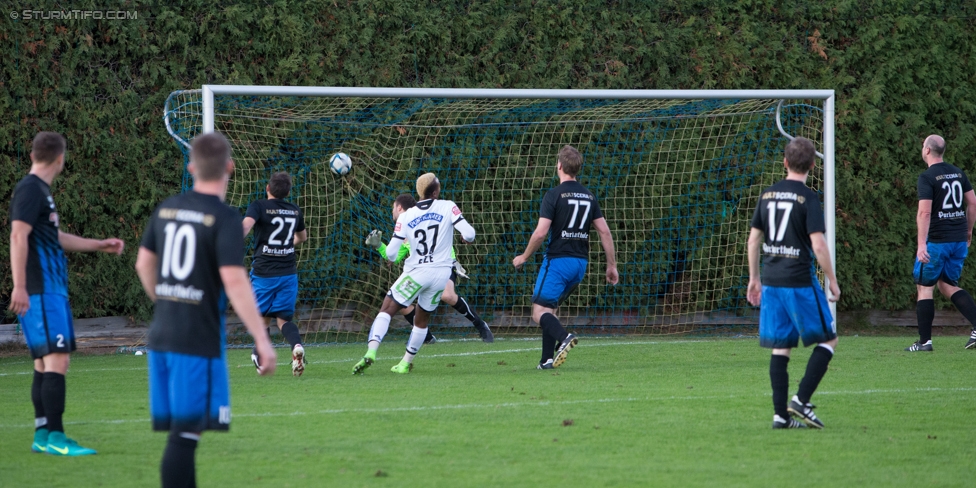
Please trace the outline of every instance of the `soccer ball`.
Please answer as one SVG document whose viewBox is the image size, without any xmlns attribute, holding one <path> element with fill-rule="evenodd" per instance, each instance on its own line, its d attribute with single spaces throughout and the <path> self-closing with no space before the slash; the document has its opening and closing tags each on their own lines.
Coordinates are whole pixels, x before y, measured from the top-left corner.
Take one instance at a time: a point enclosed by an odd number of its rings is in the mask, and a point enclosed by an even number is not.
<svg viewBox="0 0 976 488">
<path fill-rule="evenodd" d="M 329 164 L 330 169 L 334 174 L 342 176 L 346 174 L 351 170 L 352 162 L 348 155 L 339 151 L 331 157 Z"/>
</svg>

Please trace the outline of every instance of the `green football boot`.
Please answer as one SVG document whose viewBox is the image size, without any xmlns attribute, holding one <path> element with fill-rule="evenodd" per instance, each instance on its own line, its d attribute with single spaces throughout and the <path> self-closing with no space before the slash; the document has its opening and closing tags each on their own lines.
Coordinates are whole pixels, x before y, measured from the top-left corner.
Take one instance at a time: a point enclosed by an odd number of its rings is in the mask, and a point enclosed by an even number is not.
<svg viewBox="0 0 976 488">
<path fill-rule="evenodd" d="M 46 428 L 36 429 L 34 436 L 33 442 L 31 448 L 32 452 L 37 453 L 42 453 L 46 452 L 48 442 L 49 432 Z"/>
<path fill-rule="evenodd" d="M 370 366 L 374 363 L 376 355 L 376 350 L 369 350 L 359 362 L 355 365 L 353 369 L 352 374 L 361 374 Z"/>
<path fill-rule="evenodd" d="M 391 372 L 402 374 L 406 374 L 410 372 L 413 368 L 413 364 L 402 359 L 401 362 L 391 368 Z"/>
<path fill-rule="evenodd" d="M 54 431 L 49 433 L 48 442 L 45 452 L 50 455 L 61 456 L 83 456 L 96 454 L 96 451 L 79 445 L 76 441 L 66 437 L 63 432 Z"/>
</svg>

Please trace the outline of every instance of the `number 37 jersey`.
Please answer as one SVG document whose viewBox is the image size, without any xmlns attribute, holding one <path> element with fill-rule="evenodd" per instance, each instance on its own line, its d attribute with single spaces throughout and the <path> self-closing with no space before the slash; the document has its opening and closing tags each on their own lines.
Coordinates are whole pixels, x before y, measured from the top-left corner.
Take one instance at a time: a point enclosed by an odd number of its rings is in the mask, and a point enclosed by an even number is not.
<svg viewBox="0 0 976 488">
<path fill-rule="evenodd" d="M 460 210 L 452 200 L 427 200 L 419 201 L 416 206 L 402 213 L 397 220 L 391 244 L 396 245 L 398 240 L 409 242 L 410 254 L 404 262 L 404 273 L 419 267 L 434 268 L 449 268 L 453 266 L 452 248 L 453 244 L 453 233 L 456 226 L 469 241 L 474 239 L 474 230 L 464 219 Z"/>
<path fill-rule="evenodd" d="M 788 287 L 810 287 L 815 279 L 814 258 L 810 234 L 826 232 L 822 208 L 815 192 L 800 181 L 782 180 L 762 192 L 750 226 L 764 232 L 762 247 L 763 261 L 762 282 L 765 286 Z"/>
<path fill-rule="evenodd" d="M 157 266 L 156 302 L 148 339 L 149 349 L 208 357 L 221 357 L 224 340 L 224 315 L 227 300 L 219 270 L 221 266 L 243 266 L 244 248 L 240 211 L 226 205 L 215 196 L 191 191 L 166 199 L 155 211 L 143 235 L 141 247 L 156 254 Z"/>
</svg>

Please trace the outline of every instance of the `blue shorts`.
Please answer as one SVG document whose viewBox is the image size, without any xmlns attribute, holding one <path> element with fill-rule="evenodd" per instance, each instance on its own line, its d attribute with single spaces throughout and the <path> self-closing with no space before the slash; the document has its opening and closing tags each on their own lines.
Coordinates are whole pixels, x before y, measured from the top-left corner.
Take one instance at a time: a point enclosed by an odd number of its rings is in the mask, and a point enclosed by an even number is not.
<svg viewBox="0 0 976 488">
<path fill-rule="evenodd" d="M 803 339 L 804 347 L 836 339 L 836 324 L 832 315 L 825 295 L 819 283 L 815 282 L 813 286 L 799 288 L 762 286 L 759 329 L 760 345 L 767 348 L 793 348 L 797 346 L 799 337 Z"/>
<path fill-rule="evenodd" d="M 206 430 L 228 431 L 230 422 L 229 380 L 226 357 L 214 358 L 170 352 L 149 350 L 148 355 L 150 412 L 153 431 L 200 432 Z"/>
<path fill-rule="evenodd" d="M 262 315 L 268 317 L 279 317 L 285 320 L 292 320 L 295 310 L 295 305 L 298 295 L 298 274 L 270 277 L 257 277 L 252 272 L 251 277 L 252 285 L 255 295 L 258 308 Z"/>
<path fill-rule="evenodd" d="M 57 294 L 39 294 L 30 296 L 30 308 L 24 315 L 18 317 L 32 358 L 39 359 L 51 353 L 69 353 L 76 350 L 76 345 L 71 310 L 66 296 Z"/>
<path fill-rule="evenodd" d="M 957 286 L 960 278 L 964 261 L 968 254 L 968 243 L 964 242 L 936 243 L 927 243 L 927 247 L 930 258 L 928 263 L 921 263 L 916 256 L 913 275 L 916 284 L 928 287 L 936 285 L 940 280 L 952 286 Z"/>
<path fill-rule="evenodd" d="M 571 257 L 559 257 L 554 259 L 545 258 L 540 268 L 533 292 L 532 303 L 554 309 L 573 291 L 582 280 L 585 274 L 587 266 L 587 259 Z"/>
</svg>

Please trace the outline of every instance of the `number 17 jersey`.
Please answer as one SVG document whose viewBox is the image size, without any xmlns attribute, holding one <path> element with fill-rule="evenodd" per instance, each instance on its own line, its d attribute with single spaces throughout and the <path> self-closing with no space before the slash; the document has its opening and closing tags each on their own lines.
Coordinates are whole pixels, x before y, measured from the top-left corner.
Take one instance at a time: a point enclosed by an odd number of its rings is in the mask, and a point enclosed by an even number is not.
<svg viewBox="0 0 976 488">
<path fill-rule="evenodd" d="M 215 358 L 222 357 L 224 342 L 224 315 L 227 300 L 219 270 L 222 266 L 243 266 L 244 248 L 241 218 L 239 211 L 226 205 L 215 196 L 191 191 L 167 199 L 157 207 L 143 235 L 141 247 L 156 254 L 157 268 L 156 301 L 148 338 L 148 347 L 153 350 Z"/>
<path fill-rule="evenodd" d="M 822 209 L 816 193 L 802 182 L 790 180 L 783 180 L 765 189 L 761 195 L 750 226 L 765 232 L 762 247 L 763 260 L 762 283 L 767 286 L 799 288 L 812 286 L 815 279 L 814 256 L 810 234 L 825 231 L 825 224 Z"/>
</svg>

